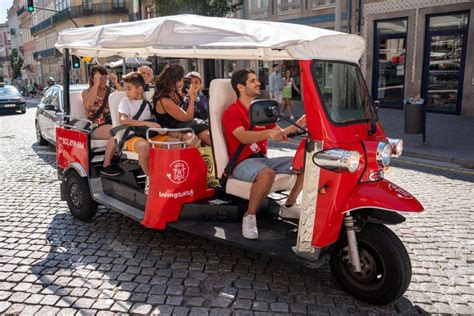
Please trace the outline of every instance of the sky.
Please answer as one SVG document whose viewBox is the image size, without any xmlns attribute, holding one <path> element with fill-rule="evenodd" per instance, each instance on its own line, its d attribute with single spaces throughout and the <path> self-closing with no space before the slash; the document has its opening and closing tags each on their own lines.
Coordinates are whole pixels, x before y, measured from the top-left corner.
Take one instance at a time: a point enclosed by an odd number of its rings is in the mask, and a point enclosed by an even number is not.
<svg viewBox="0 0 474 316">
<path fill-rule="evenodd" d="M 11 6 L 13 2 L 13 0 L 0 0 L 0 23 L 5 23 L 7 19 L 7 8 L 8 10 Z"/>
</svg>

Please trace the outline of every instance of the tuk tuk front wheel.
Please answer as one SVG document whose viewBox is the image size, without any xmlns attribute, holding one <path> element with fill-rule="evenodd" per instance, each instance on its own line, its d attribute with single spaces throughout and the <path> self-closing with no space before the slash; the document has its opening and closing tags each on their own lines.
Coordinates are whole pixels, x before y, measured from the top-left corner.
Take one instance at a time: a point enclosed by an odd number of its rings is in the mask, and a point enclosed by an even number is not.
<svg viewBox="0 0 474 316">
<path fill-rule="evenodd" d="M 349 252 L 346 235 L 341 233 L 341 237 L 331 255 L 330 262 L 331 270 L 337 282 L 346 292 L 359 299 L 368 303 L 376 305 L 383 305 L 388 304 L 398 299 L 406 290 L 410 284 L 412 272 L 410 259 L 406 249 L 400 239 L 390 229 L 383 225 L 371 224 L 367 224 L 361 232 L 357 234 L 357 240 L 360 257 L 362 272 L 354 272 L 349 259 Z"/>
<path fill-rule="evenodd" d="M 95 215 L 97 211 L 98 205 L 92 198 L 90 194 L 88 183 L 86 178 L 82 177 L 75 171 L 71 171 L 67 176 L 65 182 L 66 180 L 65 190 L 68 207 L 72 215 L 76 218 L 82 221 L 86 221 L 90 219 Z"/>
</svg>

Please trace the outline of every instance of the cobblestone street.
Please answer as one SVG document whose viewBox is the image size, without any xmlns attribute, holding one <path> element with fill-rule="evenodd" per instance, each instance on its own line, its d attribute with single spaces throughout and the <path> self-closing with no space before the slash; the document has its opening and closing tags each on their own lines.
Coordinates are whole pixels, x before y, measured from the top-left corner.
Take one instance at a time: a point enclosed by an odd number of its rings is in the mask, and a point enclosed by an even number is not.
<svg viewBox="0 0 474 316">
<path fill-rule="evenodd" d="M 51 146 L 40 146 L 36 144 L 34 125 L 35 107 L 30 107 L 26 114 L 0 114 L 0 306 L 0 314 L 49 315 L 57 314 L 104 315 L 119 313 L 141 314 L 208 315 L 321 314 L 392 314 L 445 313 L 474 314 L 474 170 L 454 171 L 449 168 L 436 168 L 406 161 L 398 161 L 386 174 L 387 178 L 415 195 L 425 207 L 425 212 L 413 215 L 405 214 L 407 222 L 392 228 L 401 238 L 408 250 L 412 261 L 413 275 L 409 289 L 398 302 L 384 307 L 375 307 L 358 301 L 338 288 L 332 277 L 327 264 L 315 271 L 298 265 L 292 265 L 234 247 L 174 230 L 159 231 L 148 229 L 118 213 L 102 207 L 92 221 L 84 223 L 72 217 L 60 196 L 55 164 L 55 149 Z"/>
</svg>

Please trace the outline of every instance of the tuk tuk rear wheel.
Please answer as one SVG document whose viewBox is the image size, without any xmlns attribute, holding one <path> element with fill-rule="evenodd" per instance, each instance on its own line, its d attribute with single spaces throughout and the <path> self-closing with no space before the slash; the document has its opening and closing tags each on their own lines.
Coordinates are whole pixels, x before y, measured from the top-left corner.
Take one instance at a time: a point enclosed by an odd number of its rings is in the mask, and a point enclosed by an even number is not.
<svg viewBox="0 0 474 316">
<path fill-rule="evenodd" d="M 404 294 L 410 283 L 412 274 L 410 258 L 406 249 L 397 235 L 384 225 L 371 224 L 367 224 L 361 232 L 357 234 L 357 240 L 359 251 L 362 271 L 357 273 L 352 270 L 352 266 L 349 261 L 347 238 L 345 234 L 341 234 L 341 237 L 331 255 L 330 262 L 331 271 L 339 285 L 347 292 L 357 298 L 368 303 L 376 305 L 385 305 L 397 300 L 400 296 Z"/>
<path fill-rule="evenodd" d="M 86 178 L 82 177 L 75 171 L 70 171 L 66 178 L 66 183 L 65 187 L 66 199 L 69 209 L 72 215 L 76 218 L 82 221 L 86 221 L 90 219 L 95 215 L 97 211 L 98 205 L 92 198 L 90 194 L 89 187 L 88 183 Z"/>
</svg>

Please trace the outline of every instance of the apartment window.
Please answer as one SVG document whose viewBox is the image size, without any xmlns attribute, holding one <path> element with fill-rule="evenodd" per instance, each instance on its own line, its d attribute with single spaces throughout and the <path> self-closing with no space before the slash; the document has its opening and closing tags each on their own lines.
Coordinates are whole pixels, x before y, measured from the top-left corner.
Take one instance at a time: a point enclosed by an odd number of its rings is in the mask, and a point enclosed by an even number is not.
<svg viewBox="0 0 474 316">
<path fill-rule="evenodd" d="M 301 10 L 301 0 L 278 0 L 278 8 L 277 12 L 281 14 L 288 13 L 290 13 Z"/>
<path fill-rule="evenodd" d="M 56 0 L 56 10 L 61 11 L 65 10 L 69 8 L 70 8 L 70 0 Z"/>
<path fill-rule="evenodd" d="M 249 15 L 250 19 L 267 17 L 268 16 L 269 2 L 268 0 L 251 0 L 250 5 L 249 11 Z"/>
<path fill-rule="evenodd" d="M 337 0 L 313 0 L 312 3 L 312 8 L 315 9 L 322 8 L 330 6 L 334 6 L 336 1 Z"/>
<path fill-rule="evenodd" d="M 90 0 L 82 0 L 82 5 L 84 9 L 92 9 L 92 1 Z"/>
<path fill-rule="evenodd" d="M 146 6 L 146 19 L 149 19 L 154 17 L 154 13 L 153 6 Z"/>
<path fill-rule="evenodd" d="M 113 0 L 113 7 L 117 8 L 118 7 L 124 7 L 124 1 L 122 0 Z"/>
</svg>

